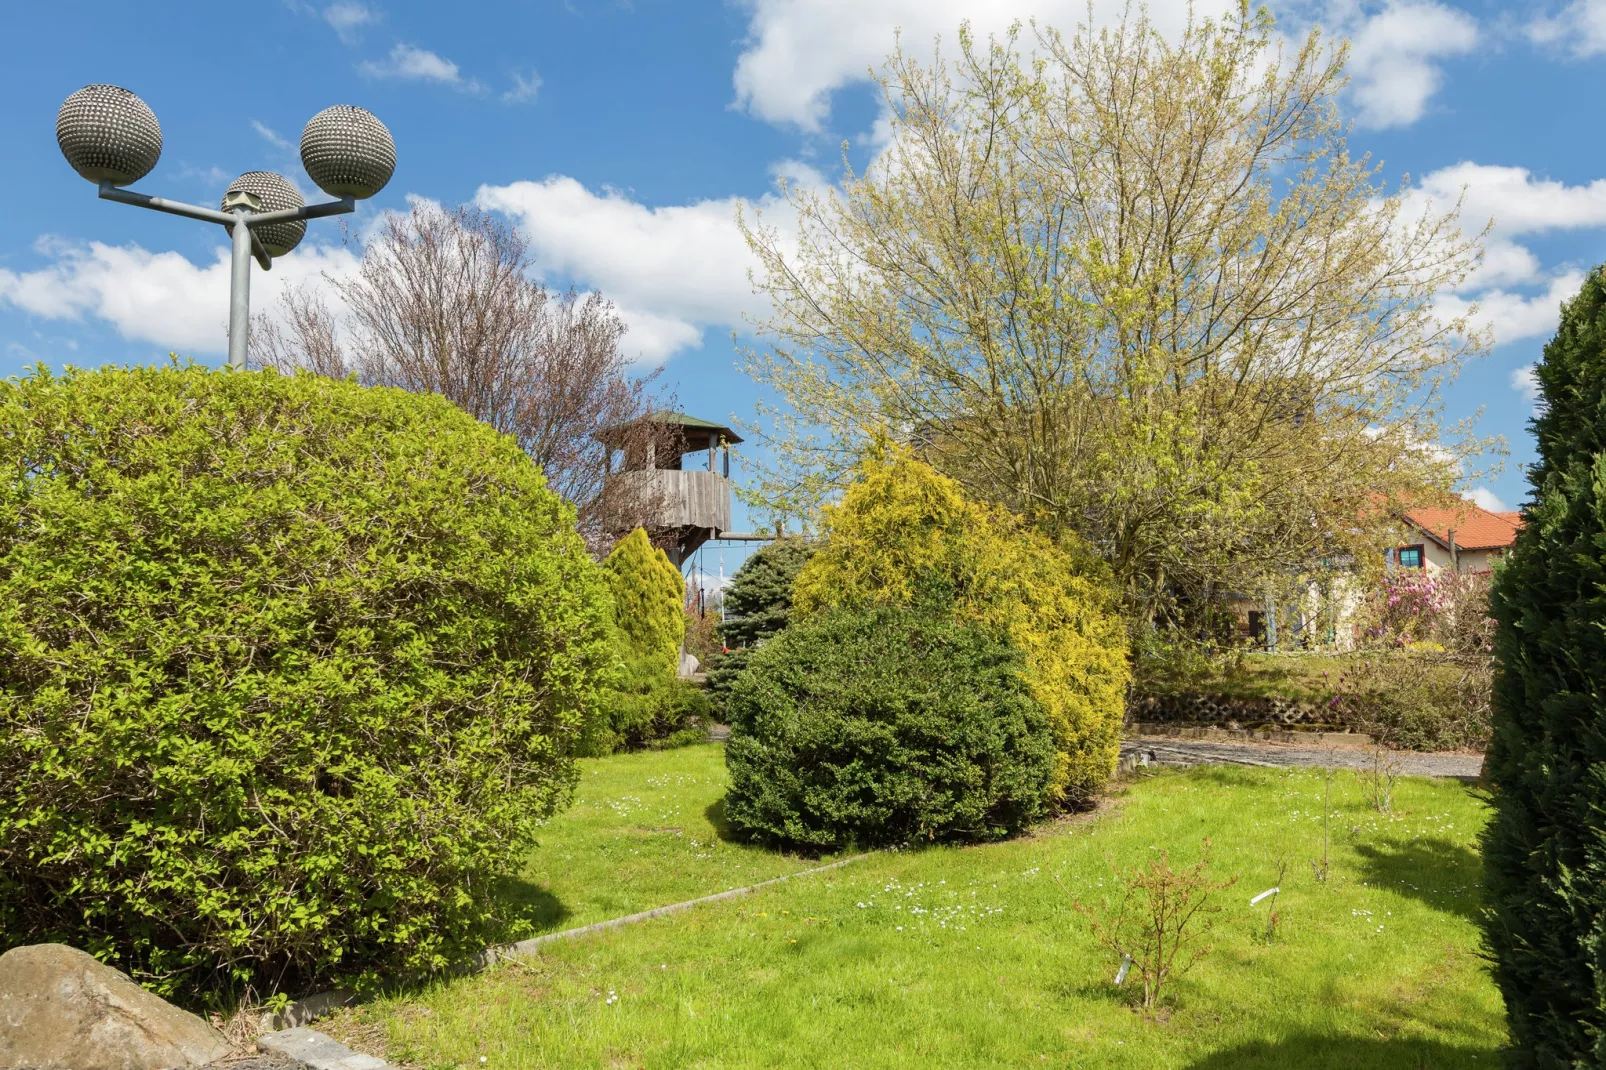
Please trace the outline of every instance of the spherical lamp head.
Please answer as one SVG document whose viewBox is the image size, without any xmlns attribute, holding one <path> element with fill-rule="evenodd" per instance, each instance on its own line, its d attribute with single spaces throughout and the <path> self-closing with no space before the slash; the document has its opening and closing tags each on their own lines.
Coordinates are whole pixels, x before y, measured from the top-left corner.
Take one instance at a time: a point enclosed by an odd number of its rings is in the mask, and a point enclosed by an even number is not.
<svg viewBox="0 0 1606 1070">
<path fill-rule="evenodd" d="M 301 160 L 308 175 L 321 189 L 332 196 L 365 199 L 376 195 L 390 180 L 396 166 L 396 150 L 391 134 L 382 122 L 368 110 L 351 105 L 336 105 L 319 112 L 305 125 L 300 144 Z"/>
<path fill-rule="evenodd" d="M 243 174 L 231 184 L 222 201 L 222 208 L 226 211 L 245 203 L 246 199 L 233 196 L 242 193 L 254 195 L 263 213 L 304 207 L 305 200 L 293 184 L 285 177 L 274 172 L 254 171 Z M 308 225 L 305 220 L 293 220 L 265 224 L 251 229 L 271 257 L 280 257 L 292 250 L 304 236 Z"/>
<path fill-rule="evenodd" d="M 162 147 L 162 134 L 155 115 L 142 99 L 128 90 L 116 86 L 96 84 L 84 87 L 67 97 L 59 110 L 56 126 L 58 144 L 65 158 L 78 174 L 93 183 L 109 182 L 117 186 L 128 185 L 147 175 L 158 162 Z"/>
</svg>

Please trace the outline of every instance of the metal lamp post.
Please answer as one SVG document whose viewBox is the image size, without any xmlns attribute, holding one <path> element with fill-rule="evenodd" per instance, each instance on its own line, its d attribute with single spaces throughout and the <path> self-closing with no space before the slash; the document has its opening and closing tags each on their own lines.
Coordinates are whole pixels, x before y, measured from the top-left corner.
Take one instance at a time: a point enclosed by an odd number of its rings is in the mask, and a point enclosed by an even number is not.
<svg viewBox="0 0 1606 1070">
<path fill-rule="evenodd" d="M 301 163 L 317 187 L 339 200 L 308 206 L 289 179 L 272 172 L 256 171 L 243 174 L 230 185 L 218 210 L 177 202 L 121 188 L 141 179 L 155 167 L 162 149 L 161 129 L 153 112 L 136 94 L 116 86 L 90 85 L 70 95 L 59 109 L 56 128 L 58 143 L 69 164 L 85 179 L 98 184 L 100 198 L 219 224 L 232 234 L 232 258 L 228 366 L 243 371 L 248 350 L 250 263 L 253 255 L 264 271 L 271 269 L 272 259 L 289 253 L 304 236 L 308 219 L 353 212 L 356 200 L 374 196 L 388 183 L 396 164 L 395 144 L 387 128 L 371 113 L 356 106 L 338 105 L 322 110 L 305 125 L 300 144 Z"/>
</svg>

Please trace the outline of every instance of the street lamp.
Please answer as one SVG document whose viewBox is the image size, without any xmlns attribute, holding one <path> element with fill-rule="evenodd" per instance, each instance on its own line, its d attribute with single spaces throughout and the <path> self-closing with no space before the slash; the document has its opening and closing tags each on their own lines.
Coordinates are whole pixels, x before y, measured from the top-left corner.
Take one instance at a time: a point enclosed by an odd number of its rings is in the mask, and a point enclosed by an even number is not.
<svg viewBox="0 0 1606 1070">
<path fill-rule="evenodd" d="M 232 237 L 232 260 L 228 367 L 243 370 L 248 346 L 250 261 L 253 255 L 263 270 L 270 270 L 273 258 L 287 254 L 304 236 L 308 219 L 353 212 L 356 200 L 374 196 L 389 182 L 396 164 L 395 144 L 387 128 L 370 112 L 355 106 L 337 105 L 320 112 L 305 125 L 299 150 L 305 171 L 318 187 L 339 200 L 308 206 L 291 181 L 273 172 L 256 171 L 243 174 L 230 185 L 218 210 L 176 202 L 120 188 L 138 181 L 156 167 L 163 141 L 157 118 L 144 101 L 128 90 L 108 85 L 89 85 L 68 96 L 58 114 L 56 131 L 59 146 L 70 165 L 85 179 L 98 184 L 100 198 L 224 225 Z"/>
</svg>

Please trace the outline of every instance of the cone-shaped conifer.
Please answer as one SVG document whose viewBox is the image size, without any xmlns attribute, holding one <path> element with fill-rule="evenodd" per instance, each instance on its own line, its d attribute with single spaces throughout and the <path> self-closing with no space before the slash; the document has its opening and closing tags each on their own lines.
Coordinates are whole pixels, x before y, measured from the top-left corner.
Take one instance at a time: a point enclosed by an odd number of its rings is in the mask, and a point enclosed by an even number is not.
<svg viewBox="0 0 1606 1070">
<path fill-rule="evenodd" d="M 1524 1068 L 1606 1067 L 1606 452 L 1606 281 L 1597 270 L 1562 312 L 1560 326 L 1535 370 L 1540 388 L 1540 413 L 1533 422 L 1540 461 L 1528 472 L 1532 491 L 1524 530 L 1496 577 L 1492 598 L 1497 631 L 1494 731 L 1485 766 L 1496 810 L 1484 837 L 1487 906 L 1485 936 L 1510 1020 L 1513 1065 Z"/>
</svg>

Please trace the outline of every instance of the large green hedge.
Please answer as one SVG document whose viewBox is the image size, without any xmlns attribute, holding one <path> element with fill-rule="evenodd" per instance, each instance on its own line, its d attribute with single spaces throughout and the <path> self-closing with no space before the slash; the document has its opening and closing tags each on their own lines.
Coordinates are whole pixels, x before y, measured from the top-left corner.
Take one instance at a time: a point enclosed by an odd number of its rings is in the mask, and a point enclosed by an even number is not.
<svg viewBox="0 0 1606 1070">
<path fill-rule="evenodd" d="M 732 731 L 726 754 L 731 780 L 724 811 L 737 828 L 757 838 L 818 849 L 917 842 L 997 838 L 1019 830 L 1040 816 L 1056 765 L 1050 719 L 1032 693 L 1022 653 L 982 628 L 921 608 L 882 606 L 827 611 L 787 628 L 758 649 L 732 689 L 728 706 Z"/>
<path fill-rule="evenodd" d="M 439 398 L 302 375 L 232 374 L 174 366 L 35 374 L 0 386 L 0 947 L 55 939 L 86 947 L 164 992 L 193 995 L 217 984 L 268 992 L 432 970 L 478 948 L 499 924 L 492 888 L 515 869 L 538 824 L 570 799 L 576 773 L 568 752 L 593 702 L 598 669 L 608 661 L 608 593 L 563 504 L 517 445 Z"/>
<path fill-rule="evenodd" d="M 1536 368 L 1542 408 L 1534 423 L 1540 462 L 1527 471 L 1532 490 L 1525 528 L 1495 578 L 1490 607 L 1496 620 L 1493 731 L 1485 765 L 1495 812 L 1485 834 L 1486 940 L 1509 1015 L 1512 1065 L 1527 1068 L 1598 1067 L 1606 1065 L 1606 282 L 1596 270 L 1562 312 L 1560 328 Z"/>
</svg>

